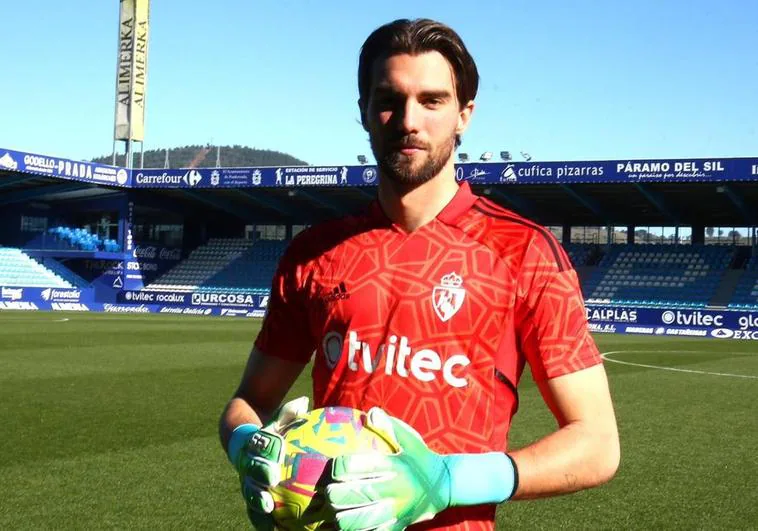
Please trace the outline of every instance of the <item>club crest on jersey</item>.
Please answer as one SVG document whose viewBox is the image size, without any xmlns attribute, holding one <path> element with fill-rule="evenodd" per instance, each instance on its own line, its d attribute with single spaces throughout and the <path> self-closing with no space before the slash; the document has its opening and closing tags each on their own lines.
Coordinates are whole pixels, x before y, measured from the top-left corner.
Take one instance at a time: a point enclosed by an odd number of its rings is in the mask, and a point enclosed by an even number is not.
<svg viewBox="0 0 758 531">
<path fill-rule="evenodd" d="M 433 291 L 433 305 L 435 312 L 442 322 L 445 322 L 452 318 L 459 310 L 463 304 L 466 292 L 462 285 L 463 281 L 462 277 L 453 272 L 442 277 L 440 285 L 435 287 Z"/>
</svg>

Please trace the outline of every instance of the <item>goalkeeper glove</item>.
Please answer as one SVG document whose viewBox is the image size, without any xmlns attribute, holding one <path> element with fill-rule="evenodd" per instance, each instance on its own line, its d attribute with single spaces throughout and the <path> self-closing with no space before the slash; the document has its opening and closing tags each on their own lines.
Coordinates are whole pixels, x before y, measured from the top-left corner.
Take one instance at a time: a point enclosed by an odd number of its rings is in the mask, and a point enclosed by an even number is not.
<svg viewBox="0 0 758 531">
<path fill-rule="evenodd" d="M 369 422 L 376 429 L 385 433 L 397 442 L 401 450 L 395 455 L 346 455 L 335 458 L 332 467 L 332 482 L 326 488 L 327 499 L 335 514 L 338 528 L 345 531 L 402 529 L 415 523 L 432 519 L 440 512 L 450 507 L 499 503 L 511 498 L 517 487 L 517 471 L 513 460 L 505 453 L 439 455 L 431 451 L 417 432 L 403 422 L 388 415 L 380 408 L 373 408 L 368 415 Z"/>
<path fill-rule="evenodd" d="M 306 396 L 288 402 L 279 408 L 269 422 L 261 428 L 252 424 L 242 424 L 233 431 L 228 444 L 228 457 L 237 470 L 240 479 L 242 495 L 246 503 L 248 516 L 255 529 L 260 530 L 274 530 L 274 522 L 270 514 L 274 508 L 274 501 L 267 489 L 278 484 L 281 479 L 281 467 L 284 456 L 284 442 L 281 431 L 298 416 L 304 414 L 308 409 L 309 402 Z"/>
</svg>

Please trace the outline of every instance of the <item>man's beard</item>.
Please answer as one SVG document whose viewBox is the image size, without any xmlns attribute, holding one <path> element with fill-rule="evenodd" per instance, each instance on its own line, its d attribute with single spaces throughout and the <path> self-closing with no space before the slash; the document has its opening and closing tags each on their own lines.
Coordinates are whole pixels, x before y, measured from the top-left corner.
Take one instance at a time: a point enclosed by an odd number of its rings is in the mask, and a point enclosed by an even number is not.
<svg viewBox="0 0 758 531">
<path fill-rule="evenodd" d="M 400 153 L 398 145 L 415 145 L 419 144 L 411 137 L 405 137 L 388 144 L 391 146 L 384 153 L 378 152 L 376 144 L 372 142 L 372 149 L 382 176 L 397 184 L 409 187 L 415 187 L 427 182 L 436 176 L 449 161 L 455 147 L 456 134 L 453 134 L 448 141 L 442 144 L 435 151 L 429 151 L 429 144 L 422 145 L 427 154 L 425 160 L 419 167 L 414 167 L 412 157 L 408 157 Z"/>
</svg>

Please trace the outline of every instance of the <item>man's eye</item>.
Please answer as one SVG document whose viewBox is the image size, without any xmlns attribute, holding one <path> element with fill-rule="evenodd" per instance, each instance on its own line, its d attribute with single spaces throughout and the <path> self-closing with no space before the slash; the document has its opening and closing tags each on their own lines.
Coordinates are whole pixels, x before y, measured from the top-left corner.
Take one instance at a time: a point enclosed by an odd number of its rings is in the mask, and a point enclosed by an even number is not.
<svg viewBox="0 0 758 531">
<path fill-rule="evenodd" d="M 439 106 L 443 103 L 441 98 L 430 98 L 426 100 L 425 99 L 424 104 L 428 107 L 435 107 Z"/>
<path fill-rule="evenodd" d="M 375 98 L 374 103 L 377 107 L 383 109 L 387 109 L 393 107 L 396 103 L 394 98 L 388 96 L 386 97 L 379 97 Z"/>
</svg>

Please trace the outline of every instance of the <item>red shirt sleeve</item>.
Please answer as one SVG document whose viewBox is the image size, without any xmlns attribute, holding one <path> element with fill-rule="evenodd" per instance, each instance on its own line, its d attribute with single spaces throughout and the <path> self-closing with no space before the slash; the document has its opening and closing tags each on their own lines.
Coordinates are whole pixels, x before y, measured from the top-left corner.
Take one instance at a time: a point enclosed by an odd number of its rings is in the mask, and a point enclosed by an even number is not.
<svg viewBox="0 0 758 531">
<path fill-rule="evenodd" d="M 305 266 L 298 257 L 296 238 L 289 247 L 280 261 L 273 279 L 270 296 L 262 327 L 255 341 L 255 347 L 267 355 L 274 356 L 291 361 L 305 363 L 309 361 L 315 348 L 315 343 L 310 329 L 307 308 L 308 293 L 305 284 Z"/>
<path fill-rule="evenodd" d="M 584 369 L 602 362 L 597 346 L 589 332 L 583 298 L 576 273 L 564 249 L 550 232 L 536 231 L 526 250 L 517 289 L 516 323 L 520 348 L 530 366 L 535 380 L 550 379 Z"/>
</svg>

